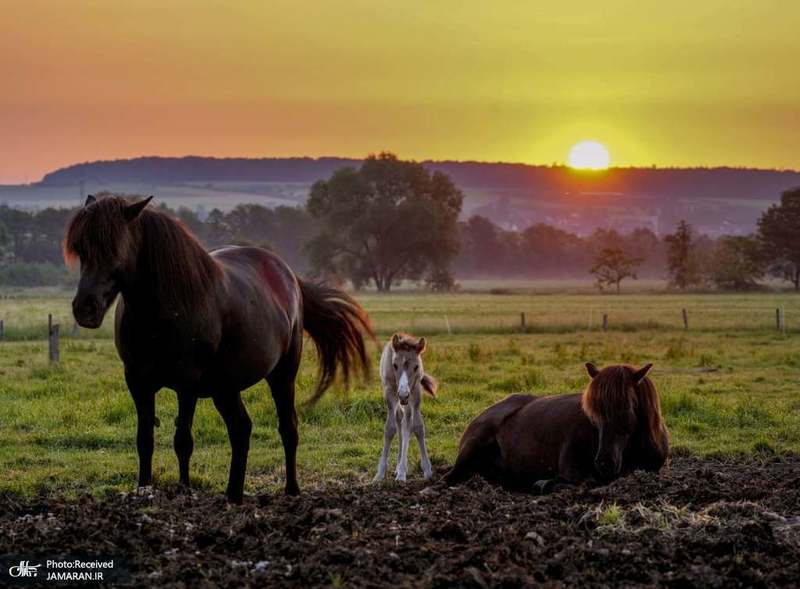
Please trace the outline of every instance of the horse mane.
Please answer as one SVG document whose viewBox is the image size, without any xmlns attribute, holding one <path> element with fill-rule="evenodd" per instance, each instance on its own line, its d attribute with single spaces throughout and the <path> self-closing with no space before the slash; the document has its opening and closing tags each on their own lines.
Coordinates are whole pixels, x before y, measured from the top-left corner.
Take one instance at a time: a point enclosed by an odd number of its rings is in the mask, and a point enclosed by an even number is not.
<svg viewBox="0 0 800 589">
<path fill-rule="evenodd" d="M 659 395 L 652 380 L 646 376 L 637 384 L 632 383 L 635 367 L 625 365 L 604 367 L 591 381 L 582 395 L 581 404 L 582 409 L 592 422 L 597 425 L 601 424 L 618 423 L 635 418 L 642 422 L 644 433 L 654 447 L 660 448 L 662 444 L 662 435 L 666 430 L 661 412 Z"/>
<path fill-rule="evenodd" d="M 135 255 L 137 275 L 141 281 L 140 287 L 153 294 L 160 307 L 172 313 L 185 313 L 195 310 L 197 303 L 205 297 L 221 274 L 221 270 L 193 235 L 175 218 L 163 211 L 147 208 L 131 221 L 125 220 L 124 209 L 134 201 L 120 196 L 105 196 L 77 211 L 69 223 L 64 241 L 64 259 L 71 266 L 79 259 L 81 264 L 92 265 L 114 260 L 129 259 L 129 255 Z"/>
<path fill-rule="evenodd" d="M 393 335 L 392 344 L 397 337 L 397 344 L 396 349 L 399 351 L 416 351 L 421 340 L 407 333 L 402 332 L 398 332 Z"/>
</svg>

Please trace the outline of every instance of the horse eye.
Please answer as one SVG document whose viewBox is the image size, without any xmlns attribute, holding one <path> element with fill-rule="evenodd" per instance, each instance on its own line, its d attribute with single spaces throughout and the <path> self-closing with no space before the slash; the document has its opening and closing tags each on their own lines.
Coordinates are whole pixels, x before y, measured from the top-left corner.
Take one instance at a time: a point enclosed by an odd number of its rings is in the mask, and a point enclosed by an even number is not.
<svg viewBox="0 0 800 589">
<path fill-rule="evenodd" d="M 418 364 L 417 366 L 414 367 L 414 371 L 417 372 L 419 368 Z"/>
<path fill-rule="evenodd" d="M 398 368 L 397 364 L 395 363 L 394 362 L 393 367 L 396 371 Z"/>
</svg>

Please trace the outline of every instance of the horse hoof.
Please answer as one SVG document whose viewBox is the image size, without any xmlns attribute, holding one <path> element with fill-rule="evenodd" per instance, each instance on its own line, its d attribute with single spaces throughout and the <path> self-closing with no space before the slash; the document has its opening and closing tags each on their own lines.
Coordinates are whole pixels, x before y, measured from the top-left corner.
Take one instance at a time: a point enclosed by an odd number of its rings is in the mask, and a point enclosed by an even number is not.
<svg viewBox="0 0 800 589">
<path fill-rule="evenodd" d="M 384 475 L 382 474 L 378 474 L 373 477 L 372 482 L 373 484 L 377 484 L 383 481 L 384 477 Z"/>
<path fill-rule="evenodd" d="M 397 473 L 395 479 L 396 481 L 401 482 L 406 482 L 406 474 L 404 473 Z"/>
<path fill-rule="evenodd" d="M 147 485 L 143 486 L 138 486 L 136 490 L 136 494 L 141 497 L 153 498 L 154 492 L 152 485 Z"/>
<path fill-rule="evenodd" d="M 427 480 L 431 479 L 433 475 L 433 472 L 431 471 L 427 471 L 423 472 L 423 478 Z"/>
<path fill-rule="evenodd" d="M 554 480 L 540 480 L 534 483 L 533 487 L 536 492 L 541 495 L 549 494 L 553 490 L 554 486 Z"/>
</svg>

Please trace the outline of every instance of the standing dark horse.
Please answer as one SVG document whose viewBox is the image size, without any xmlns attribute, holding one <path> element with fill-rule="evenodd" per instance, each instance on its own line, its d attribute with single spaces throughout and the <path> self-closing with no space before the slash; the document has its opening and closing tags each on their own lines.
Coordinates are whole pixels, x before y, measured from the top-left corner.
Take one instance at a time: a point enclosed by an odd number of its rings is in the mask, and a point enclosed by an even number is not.
<svg viewBox="0 0 800 589">
<path fill-rule="evenodd" d="M 342 291 L 301 281 L 277 255 L 256 247 L 226 247 L 208 254 L 182 225 L 165 213 L 145 208 L 152 197 L 134 203 L 121 197 L 89 198 L 68 225 L 64 251 L 68 261 L 80 260 L 81 275 L 72 310 L 79 325 L 97 329 L 118 294 L 122 294 L 115 316 L 115 343 L 125 368 L 125 378 L 138 412 L 137 447 L 139 458 L 139 486 L 148 486 L 152 481 L 153 428 L 156 423 L 155 395 L 163 386 L 177 391 L 178 403 L 174 447 L 178 458 L 181 483 L 189 485 L 189 463 L 193 448 L 191 428 L 198 397 L 211 397 L 226 425 L 232 449 L 232 456 L 227 495 L 230 502 L 241 503 L 252 424 L 239 393 L 264 377 L 271 389 L 277 411 L 286 464 L 286 494 L 299 494 L 296 476 L 297 419 L 295 409 L 295 380 L 301 358 L 304 330 L 312 336 L 320 358 L 320 378 L 313 400 L 318 399 L 340 371 L 346 381 L 352 373 L 369 370 L 364 334 L 372 335 L 367 315 L 357 303 Z"/>
<path fill-rule="evenodd" d="M 557 485 L 585 483 L 592 484 L 609 482 L 636 469 L 658 471 L 666 461 L 669 449 L 668 432 L 661 416 L 659 398 L 654 385 L 646 375 L 652 364 L 637 370 L 629 366 L 610 366 L 600 370 L 590 362 L 585 366 L 592 379 L 584 393 L 541 397 L 526 395 L 512 395 L 490 407 L 470 423 L 461 439 L 459 453 L 454 467 L 445 476 L 445 483 L 453 484 L 467 479 L 477 473 L 510 489 L 548 491 Z"/>
</svg>

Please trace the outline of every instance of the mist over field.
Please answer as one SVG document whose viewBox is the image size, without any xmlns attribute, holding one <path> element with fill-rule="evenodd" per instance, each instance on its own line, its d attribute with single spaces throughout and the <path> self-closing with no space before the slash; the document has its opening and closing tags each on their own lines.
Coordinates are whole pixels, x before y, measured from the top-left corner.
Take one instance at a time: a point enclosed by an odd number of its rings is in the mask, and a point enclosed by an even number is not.
<svg viewBox="0 0 800 589">
<path fill-rule="evenodd" d="M 535 223 L 544 223 L 584 236 L 599 227 L 624 231 L 642 227 L 661 235 L 683 218 L 690 219 L 698 231 L 712 236 L 752 232 L 759 211 L 777 201 L 782 191 L 800 185 L 800 175 L 797 171 L 735 168 L 615 168 L 597 171 L 582 171 L 560 166 L 538 166 L 507 163 L 424 161 L 426 168 L 447 173 L 465 194 L 462 218 L 480 214 L 504 229 L 523 229 Z M 342 158 L 264 158 L 260 159 L 188 157 L 182 158 L 146 157 L 78 164 L 46 173 L 40 181 L 30 185 L 0 186 L 0 204 L 27 209 L 76 206 L 86 194 L 102 191 L 136 194 L 155 194 L 160 201 L 174 208 L 182 206 L 205 215 L 215 207 L 225 211 L 244 203 L 257 203 L 266 206 L 303 206 L 312 184 L 344 166 L 359 167 L 361 160 Z"/>
</svg>

